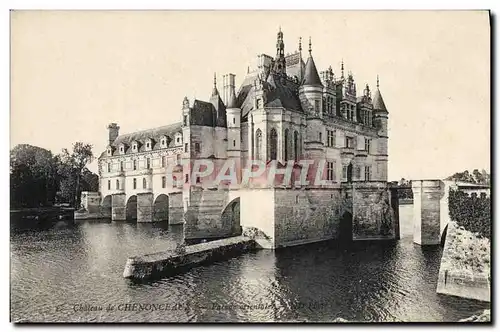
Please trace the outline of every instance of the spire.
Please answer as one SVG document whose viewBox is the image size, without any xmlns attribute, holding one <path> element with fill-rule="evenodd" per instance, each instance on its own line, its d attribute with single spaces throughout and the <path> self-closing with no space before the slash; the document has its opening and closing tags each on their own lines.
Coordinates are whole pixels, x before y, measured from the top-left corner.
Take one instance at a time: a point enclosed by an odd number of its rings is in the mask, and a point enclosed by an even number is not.
<svg viewBox="0 0 500 332">
<path fill-rule="evenodd" d="M 302 43 L 301 42 L 302 38 L 300 36 L 299 39 L 299 48 L 298 49 L 300 53 L 302 50 Z"/>
<path fill-rule="evenodd" d="M 309 41 L 309 57 L 306 64 L 304 76 L 302 83 L 304 85 L 314 86 L 318 86 L 322 87 L 323 86 L 316 67 L 312 56 L 311 39 Z"/>
<path fill-rule="evenodd" d="M 281 26 L 277 35 L 276 51 L 276 55 L 274 67 L 274 71 L 279 74 L 285 76 L 286 76 L 286 63 L 284 51 L 284 47 L 285 47 L 283 39 L 283 33 L 281 30 Z"/>
<path fill-rule="evenodd" d="M 344 62 L 342 58 L 341 65 L 341 79 L 345 78 L 344 77 Z"/>
<path fill-rule="evenodd" d="M 217 89 L 216 80 L 216 73 L 214 73 L 214 85 L 212 93 L 212 96 L 218 95 L 219 94 Z"/>
<path fill-rule="evenodd" d="M 373 100 L 373 106 L 374 110 L 379 111 L 383 111 L 387 112 L 387 109 L 384 102 L 380 92 L 379 85 L 379 78 L 377 74 L 377 88 L 374 95 Z"/>
<path fill-rule="evenodd" d="M 227 106 L 228 109 L 235 108 L 237 108 L 237 102 L 234 88 L 233 87 L 230 91 L 230 93 Z"/>
</svg>

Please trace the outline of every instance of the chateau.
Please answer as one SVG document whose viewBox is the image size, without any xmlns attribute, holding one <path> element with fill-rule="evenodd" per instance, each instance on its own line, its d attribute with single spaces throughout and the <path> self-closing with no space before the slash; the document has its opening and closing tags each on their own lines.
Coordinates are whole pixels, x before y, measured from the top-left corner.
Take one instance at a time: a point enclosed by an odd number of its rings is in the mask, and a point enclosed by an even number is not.
<svg viewBox="0 0 500 332">
<path fill-rule="evenodd" d="M 388 113 L 379 88 L 378 78 L 374 92 L 367 83 L 359 96 L 353 73 L 344 71 L 344 63 L 336 75 L 331 67 L 319 72 L 314 61 L 311 40 L 307 51 L 303 51 L 300 39 L 297 52 L 286 54 L 282 29 L 277 33 L 276 56 L 258 55 L 256 68 L 248 70 L 237 89 L 235 74 L 224 74 L 221 87 L 214 78 L 212 94 L 207 101 L 184 99 L 179 108 L 179 122 L 143 131 L 120 135 L 118 124 L 108 125 L 109 139 L 107 148 L 99 158 L 101 212 L 114 220 L 134 220 L 148 222 L 167 220 L 170 224 L 183 223 L 186 238 L 214 238 L 234 235 L 250 229 L 260 238 L 263 247 L 274 248 L 346 236 L 355 240 L 397 238 L 398 226 L 393 204 L 397 199 L 387 184 L 388 138 Z M 193 164 L 198 160 L 211 160 L 219 170 L 229 160 L 236 165 L 236 177 L 241 180 L 243 170 L 252 168 L 253 161 L 260 160 L 279 169 L 290 165 L 297 179 L 301 160 L 324 160 L 324 177 L 328 184 L 288 184 L 260 183 L 253 186 L 218 185 L 208 184 L 215 175 L 193 176 Z"/>
</svg>

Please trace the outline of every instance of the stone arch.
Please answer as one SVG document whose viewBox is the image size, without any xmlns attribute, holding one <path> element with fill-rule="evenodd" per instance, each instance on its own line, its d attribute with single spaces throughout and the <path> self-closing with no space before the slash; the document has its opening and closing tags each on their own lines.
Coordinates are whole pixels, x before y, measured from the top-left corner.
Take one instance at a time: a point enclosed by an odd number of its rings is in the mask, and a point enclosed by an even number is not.
<svg viewBox="0 0 500 332">
<path fill-rule="evenodd" d="M 339 228 L 339 234 L 338 238 L 339 242 L 344 244 L 352 242 L 353 238 L 353 217 L 350 211 L 344 210 L 344 211 L 340 219 Z"/>
<path fill-rule="evenodd" d="M 112 212 L 112 196 L 110 195 L 106 195 L 102 200 L 100 208 L 100 212 L 103 217 L 107 218 L 111 218 Z"/>
<path fill-rule="evenodd" d="M 296 131 L 294 131 L 293 143 L 294 155 L 294 160 L 297 161 L 298 161 L 299 157 L 299 139 L 298 132 Z"/>
<path fill-rule="evenodd" d="M 289 145 L 290 141 L 289 136 L 289 130 L 287 129 L 285 129 L 284 134 L 284 158 L 283 158 L 285 162 L 287 162 L 289 158 Z"/>
<path fill-rule="evenodd" d="M 350 164 L 347 167 L 347 182 L 352 182 L 353 172 L 353 167 L 352 163 L 348 163 Z"/>
<path fill-rule="evenodd" d="M 137 196 L 135 195 L 133 195 L 129 197 L 126 204 L 126 220 L 130 221 L 133 220 L 137 220 Z"/>
<path fill-rule="evenodd" d="M 235 198 L 226 205 L 221 214 L 222 225 L 224 229 L 231 228 L 231 233 L 234 235 L 241 235 L 242 231 L 241 229 L 240 214 L 240 197 Z"/>
<path fill-rule="evenodd" d="M 278 146 L 278 137 L 277 132 L 275 128 L 271 128 L 269 138 L 270 160 L 277 160 Z"/>
<path fill-rule="evenodd" d="M 165 194 L 159 194 L 154 201 L 153 208 L 153 221 L 157 222 L 164 221 L 168 221 L 169 209 L 169 196 Z"/>
<path fill-rule="evenodd" d="M 259 129 L 257 129 L 255 137 L 256 137 L 255 148 L 255 156 L 257 160 L 262 160 L 262 131 Z"/>
</svg>

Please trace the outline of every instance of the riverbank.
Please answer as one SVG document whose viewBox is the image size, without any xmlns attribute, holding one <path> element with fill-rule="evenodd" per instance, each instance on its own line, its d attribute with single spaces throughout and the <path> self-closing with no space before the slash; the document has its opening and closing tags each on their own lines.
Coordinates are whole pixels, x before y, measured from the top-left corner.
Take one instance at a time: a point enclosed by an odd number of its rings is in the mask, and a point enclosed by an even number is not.
<svg viewBox="0 0 500 332">
<path fill-rule="evenodd" d="M 464 319 L 459 320 L 459 322 L 491 322 L 491 313 L 490 309 L 485 309 L 481 314 L 475 315 L 472 316 Z"/>
<path fill-rule="evenodd" d="M 458 226 L 455 222 L 449 222 L 439 273 L 437 289 L 437 294 L 442 294 L 455 296 L 489 302 L 491 301 L 491 288 L 490 283 L 491 277 L 490 246 L 490 239 L 479 237 L 478 235 Z"/>
</svg>

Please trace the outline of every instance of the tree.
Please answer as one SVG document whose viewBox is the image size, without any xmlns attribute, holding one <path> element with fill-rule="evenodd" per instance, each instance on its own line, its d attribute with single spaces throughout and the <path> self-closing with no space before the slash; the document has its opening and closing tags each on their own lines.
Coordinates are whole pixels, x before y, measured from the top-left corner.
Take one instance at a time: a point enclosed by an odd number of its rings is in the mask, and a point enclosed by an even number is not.
<svg viewBox="0 0 500 332">
<path fill-rule="evenodd" d="M 50 151 L 39 147 L 26 144 L 21 144 L 14 147 L 10 152 L 10 175 L 11 207 L 33 207 L 43 205 L 51 205 L 54 201 L 57 189 L 57 160 Z"/>
<path fill-rule="evenodd" d="M 81 183 L 84 170 L 87 164 L 91 162 L 93 157 L 92 149 L 92 145 L 79 142 L 75 142 L 73 146 L 71 154 L 67 149 L 64 149 L 60 157 L 61 161 L 59 173 L 64 177 L 61 188 L 62 196 L 72 197 L 71 201 L 74 207 L 78 207 L 80 203 L 80 196 L 82 183 Z"/>
</svg>

